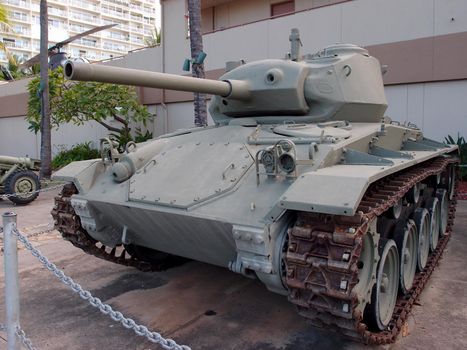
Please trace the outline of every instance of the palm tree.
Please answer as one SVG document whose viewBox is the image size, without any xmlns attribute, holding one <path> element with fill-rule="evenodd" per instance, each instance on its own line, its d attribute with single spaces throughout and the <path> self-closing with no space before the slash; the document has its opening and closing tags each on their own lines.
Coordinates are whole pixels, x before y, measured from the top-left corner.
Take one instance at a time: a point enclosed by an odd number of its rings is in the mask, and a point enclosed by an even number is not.
<svg viewBox="0 0 467 350">
<path fill-rule="evenodd" d="M 7 9 L 5 8 L 1 2 L 0 3 L 0 31 L 4 31 L 9 28 L 8 13 Z M 0 41 L 0 50 L 6 52 L 6 47 L 3 42 L 4 41 Z"/>
<path fill-rule="evenodd" d="M 48 25 L 47 0 L 40 0 L 40 70 L 41 86 L 40 90 L 41 96 L 41 147 L 40 154 L 41 162 L 40 177 L 46 179 L 50 178 L 52 170 L 51 165 L 51 132 L 50 115 L 48 69 Z"/>
<path fill-rule="evenodd" d="M 193 77 L 201 78 L 205 78 L 204 65 L 195 62 L 201 52 L 203 52 L 203 45 L 201 27 L 201 0 L 188 0 L 189 21 L 190 39 L 191 55 L 193 64 L 192 65 L 192 73 Z M 207 126 L 206 94 L 194 93 L 194 109 L 195 117 L 194 121 L 196 126 Z"/>
<path fill-rule="evenodd" d="M 7 10 L 1 2 L 0 3 L 0 26 L 8 26 L 9 23 L 8 18 L 8 14 Z M 3 29 L 2 27 L 1 29 Z"/>
<path fill-rule="evenodd" d="M 20 68 L 20 64 L 24 62 L 23 58 L 17 55 L 7 52 L 7 54 L 8 64 L 6 65 L 5 66 L 10 73 L 13 79 L 17 79 L 22 77 L 26 75 Z"/>
<path fill-rule="evenodd" d="M 155 46 L 160 45 L 161 41 L 161 30 L 156 27 L 155 26 L 153 30 L 152 28 L 150 35 L 148 36 L 144 39 L 145 45 L 151 47 Z"/>
</svg>

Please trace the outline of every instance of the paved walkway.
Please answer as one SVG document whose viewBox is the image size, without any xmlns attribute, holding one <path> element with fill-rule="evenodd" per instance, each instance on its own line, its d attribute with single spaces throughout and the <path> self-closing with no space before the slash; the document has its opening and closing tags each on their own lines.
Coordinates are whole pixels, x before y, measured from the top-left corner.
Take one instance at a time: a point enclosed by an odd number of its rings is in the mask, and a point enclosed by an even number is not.
<svg viewBox="0 0 467 350">
<path fill-rule="evenodd" d="M 33 239 L 34 245 L 81 285 L 128 316 L 163 334 L 195 349 L 284 350 L 327 349 L 372 349 L 363 345 L 349 342 L 330 332 L 313 329 L 300 317 L 284 297 L 268 292 L 259 282 L 248 279 L 224 269 L 197 262 L 191 262 L 164 272 L 144 273 L 88 256 L 61 239 L 55 231 Z M 29 253 L 20 249 L 21 291 L 21 319 L 23 327 L 38 349 L 159 349 L 98 312 L 72 293 L 38 263 Z M 441 262 L 411 316 L 410 335 L 385 348 L 396 349 L 467 349 L 467 272 L 466 266 L 467 246 L 467 201 L 461 201 L 452 238 Z M 54 193 L 42 193 L 36 201 L 26 207 L 13 207 L 9 201 L 0 201 L 0 213 L 11 210 L 18 212 L 18 226 L 23 230 L 47 226 L 52 220 L 49 214 L 52 206 Z M 0 323 L 4 321 L 3 287 L 0 291 Z M 0 349 L 6 349 L 5 334 L 0 332 Z M 0 287 L 4 282 L 3 269 L 0 273 Z"/>
</svg>

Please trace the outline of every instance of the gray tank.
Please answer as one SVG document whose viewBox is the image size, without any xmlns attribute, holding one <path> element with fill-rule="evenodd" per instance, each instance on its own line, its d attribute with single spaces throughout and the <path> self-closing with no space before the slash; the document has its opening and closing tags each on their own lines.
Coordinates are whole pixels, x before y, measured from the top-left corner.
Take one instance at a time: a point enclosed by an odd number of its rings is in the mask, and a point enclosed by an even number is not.
<svg viewBox="0 0 467 350">
<path fill-rule="evenodd" d="M 125 152 L 119 153 L 109 139 L 102 140 L 102 159 L 72 163 L 55 174 L 54 178 L 70 182 L 57 198 L 53 214 L 58 228 L 66 239 L 90 254 L 116 262 L 145 269 L 163 269 L 188 258 L 220 266 L 250 278 L 257 278 L 271 291 L 288 297 L 302 315 L 318 326 L 323 326 L 368 343 L 389 343 L 395 340 L 449 239 L 455 211 L 457 148 L 425 138 L 416 125 L 396 122 L 384 115 L 387 106 L 380 63 L 363 48 L 347 44 L 333 45 L 312 55 L 300 56 L 298 32 L 291 34 L 292 50 L 286 59 L 269 59 L 250 63 L 230 62 L 225 74 L 217 81 L 105 66 L 68 62 L 65 67 L 66 76 L 73 80 L 94 81 L 207 93 L 213 95 L 208 109 L 216 125 L 178 131 L 142 144 L 129 144 Z"/>
</svg>

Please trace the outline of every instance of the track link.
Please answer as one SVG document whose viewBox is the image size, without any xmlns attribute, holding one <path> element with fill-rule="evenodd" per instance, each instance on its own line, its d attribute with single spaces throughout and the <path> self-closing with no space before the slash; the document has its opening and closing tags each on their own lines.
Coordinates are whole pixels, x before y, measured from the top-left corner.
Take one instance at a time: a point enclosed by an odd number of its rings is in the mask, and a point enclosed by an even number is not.
<svg viewBox="0 0 467 350">
<path fill-rule="evenodd" d="M 71 197 L 78 192 L 74 184 L 70 183 L 65 185 L 59 195 L 55 197 L 55 204 L 51 213 L 55 224 L 55 228 L 61 233 L 63 238 L 71 243 L 76 247 L 81 249 L 86 253 L 107 261 L 127 266 L 131 266 L 143 271 L 160 271 L 178 265 L 182 263 L 181 258 L 170 255 L 158 262 L 149 262 L 140 260 L 136 257 L 131 255 L 123 246 L 110 248 L 92 238 L 83 228 L 79 217 L 75 212 L 71 204 Z"/>
<path fill-rule="evenodd" d="M 285 257 L 286 267 L 286 280 L 289 290 L 289 300 L 297 306 L 300 314 L 310 319 L 313 325 L 332 329 L 353 339 L 372 344 L 387 344 L 395 342 L 412 308 L 437 264 L 451 235 L 455 214 L 456 194 L 450 203 L 448 227 L 445 233 L 440 239 L 436 250 L 430 254 L 425 270 L 416 274 L 413 287 L 407 295 L 398 297 L 392 320 L 386 330 L 379 332 L 372 332 L 363 321 L 363 313 L 357 310 L 358 298 L 353 289 L 358 282 L 358 262 L 363 246 L 362 239 L 369 229 L 369 223 L 394 205 L 416 184 L 429 176 L 441 173 L 450 164 L 459 162 L 456 158 L 440 157 L 378 181 L 368 189 L 359 206 L 356 215 L 352 217 L 299 212 L 294 228 L 289 229 L 289 245 Z"/>
</svg>

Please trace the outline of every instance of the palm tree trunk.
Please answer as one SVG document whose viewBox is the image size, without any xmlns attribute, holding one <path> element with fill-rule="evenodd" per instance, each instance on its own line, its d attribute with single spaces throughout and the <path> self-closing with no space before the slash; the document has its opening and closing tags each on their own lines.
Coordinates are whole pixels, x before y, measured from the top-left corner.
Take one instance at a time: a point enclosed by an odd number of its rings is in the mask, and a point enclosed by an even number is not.
<svg viewBox="0 0 467 350">
<path fill-rule="evenodd" d="M 40 154 L 41 162 L 40 177 L 48 179 L 51 175 L 51 130 L 50 115 L 49 92 L 48 59 L 48 19 L 47 0 L 41 0 L 40 4 L 40 72 L 41 84 L 40 82 L 41 98 L 41 147 Z"/>
<path fill-rule="evenodd" d="M 191 56 L 194 61 L 203 50 L 201 15 L 201 0 L 188 0 L 189 22 L 190 38 Z M 199 93 L 194 93 L 194 102 L 195 126 L 207 126 L 207 121 L 206 96 L 207 95 Z M 193 63 L 192 68 L 192 73 L 193 77 L 201 78 L 205 78 L 204 64 Z"/>
</svg>

